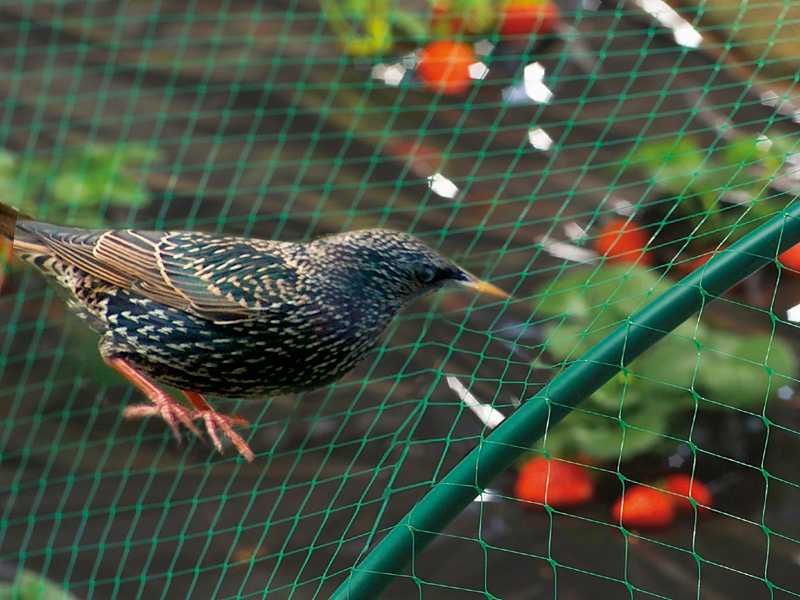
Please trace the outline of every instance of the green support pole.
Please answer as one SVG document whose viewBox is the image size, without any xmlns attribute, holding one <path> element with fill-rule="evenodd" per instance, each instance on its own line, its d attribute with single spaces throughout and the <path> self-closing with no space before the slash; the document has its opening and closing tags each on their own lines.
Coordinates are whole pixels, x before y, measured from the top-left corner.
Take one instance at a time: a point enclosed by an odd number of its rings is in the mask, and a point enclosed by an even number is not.
<svg viewBox="0 0 800 600">
<path fill-rule="evenodd" d="M 699 310 L 703 305 L 768 263 L 775 261 L 779 252 L 800 241 L 800 202 L 795 202 L 674 286 L 637 313 L 556 377 L 537 394 L 526 402 L 462 460 L 418 502 L 415 506 L 359 564 L 353 567 L 348 577 L 332 596 L 336 600 L 374 599 L 396 574 L 400 574 L 409 561 L 486 487 L 492 479 L 508 467 L 552 426 L 615 375 L 618 371 Z"/>
</svg>

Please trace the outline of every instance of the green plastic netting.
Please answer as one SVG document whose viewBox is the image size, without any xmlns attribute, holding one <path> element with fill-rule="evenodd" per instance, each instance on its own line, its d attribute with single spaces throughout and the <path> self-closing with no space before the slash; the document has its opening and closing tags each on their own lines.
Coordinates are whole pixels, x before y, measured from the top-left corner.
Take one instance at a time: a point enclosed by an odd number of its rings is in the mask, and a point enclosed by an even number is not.
<svg viewBox="0 0 800 600">
<path fill-rule="evenodd" d="M 797 65 L 800 9 L 790 0 L 564 0 L 552 34 L 505 36 L 497 17 L 509 8 L 492 0 L 442 2 L 147 0 L 0 2 L 0 199 L 55 222 L 88 226 L 188 228 L 283 239 L 304 239 L 360 227 L 383 226 L 408 231 L 514 295 L 507 303 L 446 291 L 417 302 L 394 321 L 379 348 L 337 385 L 299 396 L 254 402 L 217 399 L 215 406 L 251 420 L 246 436 L 258 457 L 252 465 L 189 438 L 179 447 L 161 422 L 125 422 L 121 410 L 140 398 L 96 357 L 96 342 L 37 274 L 11 262 L 0 299 L 0 596 L 57 599 L 60 588 L 77 598 L 312 598 L 373 596 L 385 584 L 385 598 L 786 598 L 800 596 L 800 407 L 798 392 L 800 257 L 780 253 L 800 241 Z M 637 484 L 657 488 L 672 473 L 690 474 L 714 493 L 710 508 L 689 504 L 662 530 L 624 525 L 610 514 L 614 500 Z M 593 499 L 577 506 L 525 501 L 515 494 L 518 461 L 545 454 L 584 467 L 594 488 Z M 434 38 L 462 39 L 475 54 L 458 89 L 438 90 L 416 67 L 421 48 Z M 433 488 L 417 512 L 404 516 Z M 471 451 L 454 476 L 444 477 Z"/>
</svg>

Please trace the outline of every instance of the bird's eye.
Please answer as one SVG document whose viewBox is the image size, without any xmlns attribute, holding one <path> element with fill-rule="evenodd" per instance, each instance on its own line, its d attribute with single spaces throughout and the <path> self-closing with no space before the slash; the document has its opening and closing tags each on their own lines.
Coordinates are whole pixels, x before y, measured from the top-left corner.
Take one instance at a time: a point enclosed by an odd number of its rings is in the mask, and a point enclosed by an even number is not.
<svg viewBox="0 0 800 600">
<path fill-rule="evenodd" d="M 431 266 L 421 266 L 417 273 L 417 276 L 420 282 L 424 284 L 428 284 L 433 282 L 435 280 L 437 273 L 435 268 Z"/>
</svg>

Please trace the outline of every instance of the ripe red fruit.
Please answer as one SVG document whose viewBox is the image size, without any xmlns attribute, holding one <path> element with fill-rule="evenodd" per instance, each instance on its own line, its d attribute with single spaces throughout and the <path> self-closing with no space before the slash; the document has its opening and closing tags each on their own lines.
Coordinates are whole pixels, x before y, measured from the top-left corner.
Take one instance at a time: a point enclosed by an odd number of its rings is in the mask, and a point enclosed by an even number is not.
<svg viewBox="0 0 800 600">
<path fill-rule="evenodd" d="M 587 502 L 594 496 L 594 484 L 588 473 L 583 467 L 562 461 L 537 457 L 528 461 L 520 468 L 513 492 L 517 498 L 531 502 L 542 504 L 547 504 L 555 508 L 574 506 Z"/>
<path fill-rule="evenodd" d="M 700 256 L 692 260 L 689 264 L 689 271 L 692 272 L 696 270 L 706 264 L 714 255 L 713 253 L 709 253 Z"/>
<path fill-rule="evenodd" d="M 560 20 L 560 15 L 557 5 L 549 0 L 542 2 L 533 2 L 529 0 L 511 0 L 503 11 L 500 32 L 503 36 L 521 36 L 533 34 L 546 35 L 556 30 Z"/>
<path fill-rule="evenodd" d="M 800 244 L 798 244 L 793 246 L 779 255 L 779 260 L 783 266 L 792 272 L 800 273 Z"/>
<path fill-rule="evenodd" d="M 646 230 L 623 218 L 614 218 L 605 223 L 595 241 L 595 248 L 597 252 L 612 261 L 650 264 L 650 258 L 645 249 L 650 237 Z"/>
<path fill-rule="evenodd" d="M 417 69 L 417 73 L 428 88 L 436 92 L 447 94 L 461 94 L 469 88 L 471 81 L 469 73 L 469 66 L 477 61 L 472 46 L 463 42 L 447 41 L 435 41 L 426 45 L 421 54 Z"/>
<path fill-rule="evenodd" d="M 616 501 L 612 507 L 611 514 L 614 521 L 620 522 L 627 528 L 651 529 L 665 527 L 672 523 L 675 517 L 675 505 L 671 497 L 663 492 L 650 488 L 636 485 L 628 489 L 621 498 Z"/>
<path fill-rule="evenodd" d="M 684 474 L 674 474 L 667 477 L 664 483 L 664 488 L 680 497 L 672 497 L 673 501 L 678 509 L 688 512 L 692 512 L 693 508 L 689 498 L 691 497 L 698 504 L 699 511 L 712 506 L 712 495 L 707 486 L 695 478 L 693 482 L 691 476 Z"/>
</svg>

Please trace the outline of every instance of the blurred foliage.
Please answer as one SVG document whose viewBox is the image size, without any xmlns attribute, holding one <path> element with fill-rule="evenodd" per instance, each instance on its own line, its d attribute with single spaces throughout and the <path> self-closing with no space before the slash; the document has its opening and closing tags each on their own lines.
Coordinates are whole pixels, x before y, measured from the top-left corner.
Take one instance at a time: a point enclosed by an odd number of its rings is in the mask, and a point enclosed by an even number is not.
<svg viewBox="0 0 800 600">
<path fill-rule="evenodd" d="M 322 0 L 321 6 L 327 22 L 335 33 L 344 51 L 351 56 L 379 56 L 392 51 L 399 40 L 416 44 L 423 44 L 432 39 L 452 37 L 456 35 L 477 35 L 489 32 L 495 25 L 504 4 L 503 0 L 437 0 L 430 2 L 431 11 L 410 11 L 406 3 L 389 0 Z"/>
<path fill-rule="evenodd" d="M 639 180 L 644 173 L 647 182 L 662 195 L 674 201 L 660 204 L 659 210 L 668 214 L 674 207 L 679 216 L 687 217 L 691 223 L 693 239 L 705 246 L 718 245 L 723 239 L 728 243 L 746 234 L 750 229 L 737 222 L 746 208 L 750 218 L 768 217 L 791 201 L 798 188 L 797 182 L 786 176 L 785 164 L 794 151 L 794 145 L 782 138 L 761 136 L 744 136 L 725 142 L 711 152 L 689 137 L 678 137 L 666 140 L 648 142 L 633 149 L 623 160 L 613 164 L 613 169 L 621 176 L 629 174 Z M 670 214 L 670 220 L 677 218 Z"/>
<path fill-rule="evenodd" d="M 795 354 L 786 342 L 770 334 L 744 335 L 712 327 L 701 319 L 687 321 L 641 356 L 589 398 L 583 406 L 565 418 L 563 424 L 548 433 L 545 446 L 553 455 L 566 457 L 585 454 L 601 461 L 632 458 L 642 453 L 656 451 L 667 442 L 678 417 L 697 408 L 702 411 L 724 410 L 731 407 L 759 412 L 768 398 L 780 387 L 790 383 L 797 373 Z M 580 356 L 628 318 L 634 312 L 668 289 L 670 284 L 643 267 L 627 265 L 606 265 L 591 270 L 579 269 L 565 274 L 546 288 L 537 311 L 550 319 L 545 328 L 550 355 L 566 365 Z"/>
<path fill-rule="evenodd" d="M 0 600 L 77 600 L 74 596 L 38 574 L 28 570 L 20 570 L 12 581 L 0 581 Z"/>
<path fill-rule="evenodd" d="M 348 0 L 341 2 L 334 0 L 322 0 L 321 7 L 328 22 L 336 34 L 345 52 L 353 56 L 366 56 L 379 55 L 389 51 L 393 48 L 394 40 L 390 17 L 391 0 Z M 411 24 L 416 21 L 411 17 Z"/>
<path fill-rule="evenodd" d="M 88 227 L 98 227 L 104 224 L 103 213 L 106 205 L 134 208 L 139 208 L 150 202 L 150 193 L 142 177 L 136 173 L 160 157 L 158 152 L 146 146 L 135 144 L 113 145 L 87 144 L 80 147 L 70 149 L 57 160 L 22 158 L 7 149 L 0 149 L 0 195 L 7 202 L 36 218 Z"/>
</svg>

